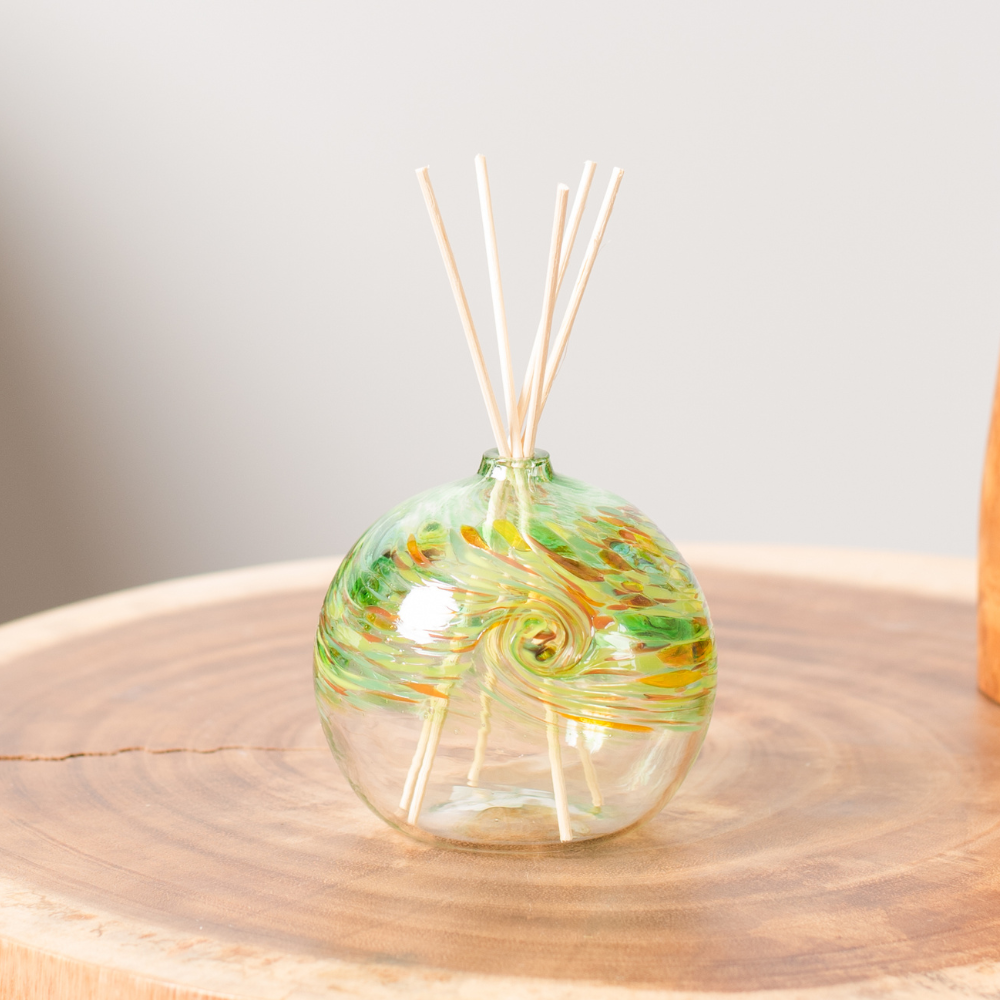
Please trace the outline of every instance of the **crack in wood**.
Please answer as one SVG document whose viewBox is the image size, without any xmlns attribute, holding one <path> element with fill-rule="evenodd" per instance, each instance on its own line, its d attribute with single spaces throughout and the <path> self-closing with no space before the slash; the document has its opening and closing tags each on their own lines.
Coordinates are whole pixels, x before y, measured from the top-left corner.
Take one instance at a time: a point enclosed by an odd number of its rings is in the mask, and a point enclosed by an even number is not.
<svg viewBox="0 0 1000 1000">
<path fill-rule="evenodd" d="M 249 745 L 222 745 L 217 747 L 203 748 L 175 747 L 169 748 L 151 748 L 140 746 L 131 746 L 105 751 L 92 751 L 74 752 L 61 755 L 46 755 L 28 754 L 0 755 L 0 761 L 56 762 L 85 757 L 110 757 L 122 754 L 140 752 L 154 755 L 180 753 L 209 754 L 236 750 L 274 752 L 309 752 L 326 750 L 326 747 L 284 747 Z"/>
</svg>

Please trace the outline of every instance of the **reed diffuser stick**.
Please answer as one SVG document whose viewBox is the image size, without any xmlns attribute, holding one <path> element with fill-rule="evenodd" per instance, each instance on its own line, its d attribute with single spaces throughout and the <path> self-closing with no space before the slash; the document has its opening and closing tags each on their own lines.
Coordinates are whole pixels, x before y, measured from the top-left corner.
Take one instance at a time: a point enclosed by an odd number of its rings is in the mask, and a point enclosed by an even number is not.
<svg viewBox="0 0 1000 1000">
<path fill-rule="evenodd" d="M 563 358 L 578 310 L 604 236 L 617 193 L 624 171 L 616 167 L 613 171 L 591 238 L 589 245 L 558 333 L 546 366 L 542 395 L 542 409 L 547 400 L 553 382 Z"/>
<path fill-rule="evenodd" d="M 425 755 L 431 729 L 431 716 L 429 712 L 424 718 L 421 732 L 404 785 L 399 807 L 403 810 L 409 810 L 417 777 Z"/>
<path fill-rule="evenodd" d="M 493 306 L 507 416 L 507 425 L 510 437 L 511 453 L 515 458 L 522 457 L 520 421 L 517 404 L 501 276 L 495 227 L 486 159 L 481 153 L 475 161 Z"/>
<path fill-rule="evenodd" d="M 557 187 L 545 289 L 543 297 L 542 315 L 536 336 L 536 365 L 532 375 L 529 404 L 525 422 L 522 452 L 529 457 L 534 454 L 535 436 L 541 401 L 542 379 L 545 360 L 548 356 L 548 347 L 557 292 L 559 270 L 569 188 L 561 184 Z"/>
<path fill-rule="evenodd" d="M 499 454 L 510 458 L 510 448 L 467 300 L 436 198 L 430 180 L 428 167 L 418 168 L 416 173 L 435 234 L 461 320 Z"/>
<path fill-rule="evenodd" d="M 422 762 L 415 784 L 409 808 L 407 820 L 411 825 L 416 825 L 422 806 L 427 785 L 439 742 L 449 703 L 448 698 L 436 698 L 431 711 L 429 736 L 426 744 Z"/>
<path fill-rule="evenodd" d="M 592 758 L 589 749 L 584 742 L 582 733 L 578 739 L 578 751 L 586 780 L 591 796 L 593 807 L 600 809 L 603 805 L 603 796 L 601 792 Z"/>
<path fill-rule="evenodd" d="M 545 713 L 547 739 L 553 785 L 553 789 L 560 840 L 564 842 L 571 841 L 573 836 L 568 805 L 568 798 L 564 772 L 561 759 L 558 724 L 554 710 L 546 704 Z"/>
<path fill-rule="evenodd" d="M 590 189 L 597 165 L 595 161 L 587 160 L 585 163 L 565 232 L 560 255 L 560 263 L 557 286 L 557 295 L 561 288 L 585 208 Z"/>
<path fill-rule="evenodd" d="M 560 255 L 559 271 L 555 296 L 559 295 L 585 208 L 597 162 L 586 160 L 583 171 L 564 234 Z M 530 387 L 537 362 L 537 354 L 538 340 L 536 335 L 519 398 L 519 416 L 523 423 L 528 405 Z"/>
<path fill-rule="evenodd" d="M 467 776 L 467 784 L 471 787 L 478 787 L 479 779 L 484 764 L 491 722 L 491 709 L 493 693 L 495 688 L 495 676 L 491 668 L 487 667 L 487 674 L 485 683 L 486 689 L 480 693 L 480 721 L 473 761 Z"/>
</svg>

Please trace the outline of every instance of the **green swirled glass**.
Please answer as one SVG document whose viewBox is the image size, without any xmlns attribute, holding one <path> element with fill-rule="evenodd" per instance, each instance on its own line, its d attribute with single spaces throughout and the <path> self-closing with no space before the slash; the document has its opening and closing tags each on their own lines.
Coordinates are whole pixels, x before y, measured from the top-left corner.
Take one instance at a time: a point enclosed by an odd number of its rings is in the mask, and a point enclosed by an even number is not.
<svg viewBox="0 0 1000 1000">
<path fill-rule="evenodd" d="M 477 475 L 420 494 L 386 514 L 364 533 L 338 568 L 323 605 L 315 650 L 315 688 L 323 726 L 336 760 L 360 797 L 389 824 L 418 837 L 474 848 L 557 844 L 616 834 L 657 813 L 679 787 L 702 743 L 715 698 L 716 654 L 709 609 L 690 569 L 672 544 L 642 513 L 618 497 L 554 473 L 544 451 L 529 459 L 502 459 L 487 451 Z"/>
</svg>

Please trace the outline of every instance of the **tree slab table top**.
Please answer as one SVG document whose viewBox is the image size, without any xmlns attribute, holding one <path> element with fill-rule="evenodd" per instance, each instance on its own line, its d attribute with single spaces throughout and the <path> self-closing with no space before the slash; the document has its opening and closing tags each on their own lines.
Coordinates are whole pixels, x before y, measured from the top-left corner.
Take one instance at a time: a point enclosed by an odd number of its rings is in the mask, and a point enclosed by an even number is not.
<svg viewBox="0 0 1000 1000">
<path fill-rule="evenodd" d="M 386 827 L 354 797 L 324 744 L 311 691 L 311 647 L 320 601 L 334 561 L 285 564 L 146 587 L 44 613 L 0 627 L 0 997 L 33 1000 L 368 997 L 455 1000 L 760 996 L 781 998 L 1000 996 L 1000 707 L 975 692 L 975 603 L 959 592 L 870 579 L 851 584 L 734 569 L 691 551 L 718 629 L 720 663 L 717 708 L 703 752 L 677 796 L 653 822 L 616 838 L 539 853 L 467 853 L 420 845 Z"/>
</svg>

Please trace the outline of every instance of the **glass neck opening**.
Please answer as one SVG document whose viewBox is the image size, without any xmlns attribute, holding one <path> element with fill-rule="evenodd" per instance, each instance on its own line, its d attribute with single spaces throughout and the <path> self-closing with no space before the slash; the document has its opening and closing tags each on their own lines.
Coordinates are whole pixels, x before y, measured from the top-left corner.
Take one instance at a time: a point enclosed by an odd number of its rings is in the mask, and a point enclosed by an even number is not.
<svg viewBox="0 0 1000 1000">
<path fill-rule="evenodd" d="M 553 474 L 548 451 L 536 450 L 533 456 L 524 458 L 501 457 L 496 448 L 484 452 L 478 471 L 479 476 L 500 480 L 509 479 L 514 471 L 528 479 L 540 481 L 551 481 Z"/>
</svg>

